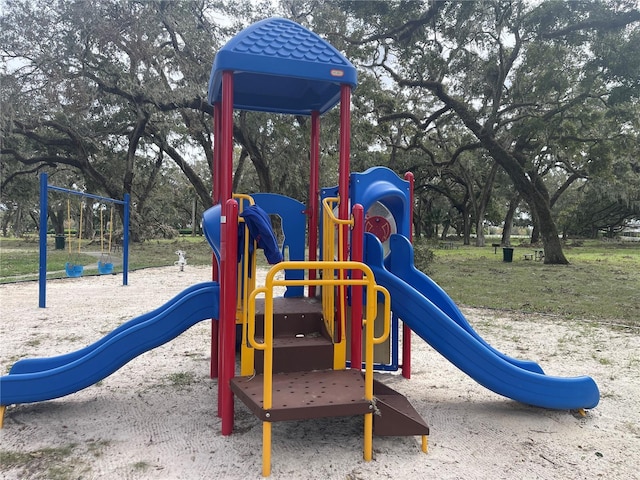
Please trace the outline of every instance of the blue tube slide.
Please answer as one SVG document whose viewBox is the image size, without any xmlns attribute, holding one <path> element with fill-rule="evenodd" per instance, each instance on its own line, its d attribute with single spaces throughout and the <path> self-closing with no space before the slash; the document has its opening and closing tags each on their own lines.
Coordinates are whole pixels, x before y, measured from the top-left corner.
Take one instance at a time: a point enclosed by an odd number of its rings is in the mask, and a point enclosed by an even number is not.
<svg viewBox="0 0 640 480">
<path fill-rule="evenodd" d="M 478 340 L 479 336 L 469 332 L 470 326 L 463 327 L 421 292 L 385 268 L 382 245 L 372 234 L 365 234 L 365 261 L 373 271 L 377 283 L 387 289 L 391 296 L 391 308 L 412 330 L 458 368 L 480 384 L 494 392 L 525 404 L 552 409 L 570 409 L 593 408 L 599 403 L 599 390 L 594 380 L 587 376 L 567 378 L 551 376 L 528 370 L 508 361 L 494 349 L 487 346 L 486 342 Z M 397 261 L 413 264 L 413 250 L 405 250 Z M 394 264 L 394 260 L 390 259 L 390 264 Z M 391 255 L 397 254 L 392 250 Z"/>
<path fill-rule="evenodd" d="M 208 319 L 217 319 L 219 314 L 219 285 L 214 282 L 205 282 L 190 287 L 158 309 L 127 322 L 97 342 L 74 353 L 50 358 L 23 360 L 16 363 L 8 375 L 0 377 L 0 405 L 37 402 L 61 397 L 88 387 L 105 378 L 142 353 L 162 345 L 175 338 L 195 324 Z"/>
</svg>

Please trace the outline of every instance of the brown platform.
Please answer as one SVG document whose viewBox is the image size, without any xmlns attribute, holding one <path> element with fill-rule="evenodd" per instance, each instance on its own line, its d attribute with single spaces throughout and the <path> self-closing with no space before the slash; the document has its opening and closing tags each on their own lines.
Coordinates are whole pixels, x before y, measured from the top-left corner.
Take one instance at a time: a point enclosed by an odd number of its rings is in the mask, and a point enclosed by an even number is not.
<svg viewBox="0 0 640 480">
<path fill-rule="evenodd" d="M 273 422 L 291 420 L 300 420 L 325 417 L 360 415 L 373 411 L 372 403 L 364 399 L 364 378 L 359 370 L 325 370 L 319 371 L 280 373 L 273 375 L 273 407 L 266 411 L 263 407 L 263 374 L 249 377 L 237 377 L 231 380 L 231 389 L 255 415 L 263 421 Z"/>
<path fill-rule="evenodd" d="M 324 324 L 321 305 L 317 299 L 303 298 L 274 298 L 273 328 L 274 332 L 273 367 L 273 393 L 272 408 L 265 410 L 263 406 L 263 351 L 255 351 L 255 375 L 231 379 L 231 390 L 260 420 L 272 422 L 329 417 L 360 415 L 373 412 L 373 434 L 381 436 L 396 436 L 429 435 L 427 424 L 404 396 L 382 383 L 374 380 L 374 401 L 364 400 L 364 374 L 359 370 L 333 370 L 333 344 Z M 256 340 L 263 342 L 264 300 L 259 298 L 256 302 Z"/>
</svg>

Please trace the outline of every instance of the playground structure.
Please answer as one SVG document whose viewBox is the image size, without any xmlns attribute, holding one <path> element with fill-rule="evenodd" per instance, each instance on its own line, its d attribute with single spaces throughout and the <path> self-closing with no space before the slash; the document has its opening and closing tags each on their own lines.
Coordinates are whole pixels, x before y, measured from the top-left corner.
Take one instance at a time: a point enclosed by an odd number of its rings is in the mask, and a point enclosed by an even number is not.
<svg viewBox="0 0 640 480">
<path fill-rule="evenodd" d="M 123 205 L 124 210 L 123 231 L 123 257 L 122 261 L 123 275 L 123 285 L 128 285 L 129 237 L 129 215 L 130 195 L 125 193 L 123 200 L 119 200 L 69 189 L 49 184 L 47 172 L 42 172 L 40 176 L 39 192 L 40 196 L 39 241 L 39 308 L 46 308 L 47 255 L 47 230 L 48 208 L 48 191 L 54 191 L 106 203 Z M 110 216 L 109 253 L 105 254 L 104 248 L 103 215 L 102 209 L 100 213 L 101 229 L 101 255 L 97 263 L 98 273 L 103 274 L 112 273 L 113 267 L 110 256 L 113 222 L 113 208 L 110 209 Z M 68 277 L 80 277 L 83 272 L 83 265 L 74 265 L 68 261 L 65 269 Z M 68 248 L 71 253 L 70 208 L 68 205 L 67 210 L 68 220 Z M 80 220 L 80 235 L 82 228 L 82 220 Z M 80 248 L 80 236 L 78 241 L 78 251 Z"/>
<path fill-rule="evenodd" d="M 374 370 L 386 371 L 401 370 L 403 377 L 410 378 L 410 334 L 411 330 L 477 382 L 499 394 L 530 405 L 556 409 L 595 408 L 600 392 L 590 377 L 561 378 L 549 376 L 534 362 L 511 358 L 491 347 L 476 333 L 447 294 L 428 277 L 414 267 L 411 241 L 412 175 L 402 178 L 386 168 L 376 167 L 361 173 L 350 173 L 350 95 L 357 82 L 356 69 L 335 48 L 305 28 L 287 19 L 273 18 L 256 23 L 236 35 L 216 55 L 209 82 L 209 101 L 214 107 L 214 137 L 213 206 L 203 214 L 203 230 L 214 252 L 213 281 L 192 286 L 159 309 L 131 320 L 96 343 L 74 353 L 51 358 L 19 360 L 0 381 L 0 406 L 40 401 L 63 396 L 94 384 L 143 352 L 167 342 L 197 322 L 212 318 L 211 377 L 218 377 L 218 412 L 223 436 L 233 433 L 235 397 L 263 422 L 263 475 L 270 475 L 272 422 L 325 417 L 363 415 L 363 459 L 371 460 L 373 435 L 421 436 L 423 452 L 427 450 L 428 425 L 404 396 L 374 378 Z M 234 108 L 311 117 L 309 201 L 306 205 L 295 199 L 271 193 L 244 195 L 232 193 L 233 125 Z M 339 185 L 319 189 L 320 116 L 340 104 Z M 256 252 L 261 247 L 272 265 L 263 287 L 256 285 Z M 285 240 L 279 245 L 265 219 L 265 215 L 279 215 Z M 240 372 L 236 374 L 236 351 L 240 353 Z M 283 297 L 275 296 L 275 288 L 285 288 Z"/>
</svg>

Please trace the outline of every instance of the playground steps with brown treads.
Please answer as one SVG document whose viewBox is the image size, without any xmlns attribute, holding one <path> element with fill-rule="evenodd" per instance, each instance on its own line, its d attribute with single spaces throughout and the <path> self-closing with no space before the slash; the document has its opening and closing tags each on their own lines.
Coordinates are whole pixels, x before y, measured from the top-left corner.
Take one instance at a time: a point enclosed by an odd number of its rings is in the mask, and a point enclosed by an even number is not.
<svg viewBox="0 0 640 480">
<path fill-rule="evenodd" d="M 357 369 L 333 370 L 333 345 L 324 325 L 321 304 L 318 300 L 310 298 L 274 298 L 274 340 L 272 388 L 272 407 L 264 409 L 263 374 L 263 356 L 261 351 L 255 351 L 255 375 L 236 377 L 231 380 L 231 390 L 260 420 L 272 422 L 318 418 L 360 415 L 374 412 L 373 434 L 381 436 L 398 436 L 429 435 L 427 424 L 404 396 L 381 382 L 374 381 L 374 401 L 364 400 L 364 374 Z M 262 342 L 264 319 L 264 299 L 258 299 L 256 305 L 256 339 Z"/>
<path fill-rule="evenodd" d="M 273 334 L 274 338 L 273 359 L 273 373 L 332 369 L 333 364 L 333 343 L 324 324 L 321 302 L 314 298 L 301 297 L 291 298 L 278 297 L 273 299 Z M 256 338 L 257 342 L 263 342 L 264 329 L 264 299 L 257 299 L 255 319 L 256 327 Z M 255 351 L 255 373 L 262 373 L 264 369 L 264 357 L 262 351 Z"/>
</svg>

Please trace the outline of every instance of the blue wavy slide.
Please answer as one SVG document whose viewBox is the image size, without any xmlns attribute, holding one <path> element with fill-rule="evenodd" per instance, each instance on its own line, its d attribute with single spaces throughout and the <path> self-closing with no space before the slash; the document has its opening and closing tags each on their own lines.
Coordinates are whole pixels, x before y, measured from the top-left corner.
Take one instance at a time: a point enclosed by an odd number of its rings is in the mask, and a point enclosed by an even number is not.
<svg viewBox="0 0 640 480">
<path fill-rule="evenodd" d="M 457 367 L 480 384 L 494 392 L 525 404 L 552 409 L 570 409 L 593 408 L 598 404 L 600 395 L 595 381 L 587 376 L 566 378 L 545 375 L 536 363 L 513 359 L 499 352 L 485 342 L 471 327 L 455 304 L 438 285 L 414 267 L 412 246 L 404 236 L 394 234 L 390 239 L 391 252 L 385 262 L 381 243 L 372 234 L 365 234 L 365 261 L 373 271 L 377 283 L 385 287 L 391 295 L 392 310 L 418 335 Z"/>
<path fill-rule="evenodd" d="M 35 402 L 53 399 L 73 393 L 90 386 L 105 378 L 139 355 L 164 344 L 175 338 L 192 326 L 204 320 L 218 318 L 219 310 L 219 285 L 214 282 L 205 282 L 190 287 L 156 310 L 137 317 L 122 325 L 100 340 L 78 351 L 56 357 L 19 360 L 11 369 L 8 375 L 0 377 L 0 405 Z"/>
</svg>

